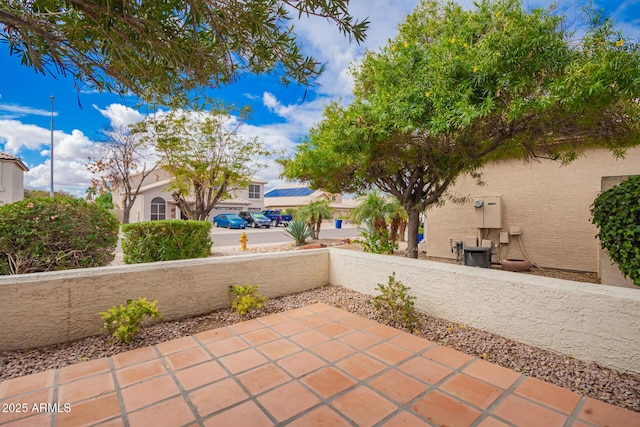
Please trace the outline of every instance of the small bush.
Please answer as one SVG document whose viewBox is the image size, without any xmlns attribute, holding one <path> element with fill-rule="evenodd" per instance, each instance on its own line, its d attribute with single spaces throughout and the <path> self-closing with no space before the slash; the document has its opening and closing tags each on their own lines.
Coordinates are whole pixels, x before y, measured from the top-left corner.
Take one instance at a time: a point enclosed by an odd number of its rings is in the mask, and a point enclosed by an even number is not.
<svg viewBox="0 0 640 427">
<path fill-rule="evenodd" d="M 105 209 L 109 210 L 110 209 L 114 209 L 114 205 L 112 199 L 112 193 L 108 191 L 98 195 L 95 199 L 95 203 L 100 206 L 101 206 Z"/>
<path fill-rule="evenodd" d="M 312 236 L 313 231 L 306 222 L 298 220 L 294 220 L 285 227 L 283 232 L 294 239 L 296 246 L 300 246 L 306 244 L 306 239 Z"/>
<path fill-rule="evenodd" d="M 388 321 L 388 323 L 395 327 L 401 327 L 411 331 L 415 330 L 415 325 L 417 321 L 414 311 L 414 303 L 415 297 L 409 294 L 410 288 L 395 279 L 395 272 L 389 278 L 387 286 L 378 283 L 377 288 L 380 294 L 374 297 L 371 302 L 379 315 Z"/>
<path fill-rule="evenodd" d="M 68 197 L 27 199 L 0 207 L 0 274 L 19 274 L 101 266 L 108 265 L 113 259 L 118 237 L 119 223 L 113 215 L 98 205 L 90 204 L 83 200 Z"/>
<path fill-rule="evenodd" d="M 363 239 L 359 239 L 358 242 L 363 248 L 365 252 L 380 254 L 393 254 L 394 250 L 398 250 L 398 242 L 391 239 L 388 230 L 383 230 L 381 231 L 375 231 L 370 233 L 364 232 L 362 234 Z"/>
<path fill-rule="evenodd" d="M 238 285 L 234 286 L 229 286 L 229 291 L 232 299 L 231 304 L 231 308 L 235 310 L 242 320 L 245 320 L 251 311 L 261 308 L 267 299 L 264 297 L 258 294 L 258 285 L 248 285 L 244 286 Z"/>
<path fill-rule="evenodd" d="M 114 306 L 107 311 L 100 314 L 104 322 L 105 329 L 117 339 L 121 342 L 129 343 L 132 337 L 138 334 L 141 326 L 147 317 L 162 320 L 162 317 L 156 307 L 157 300 L 150 302 L 143 298 L 136 300 L 127 300 L 127 305 Z"/>
<path fill-rule="evenodd" d="M 212 224 L 206 221 L 161 220 L 130 224 L 126 224 L 122 226 L 124 237 L 122 244 L 124 254 L 123 259 L 126 264 L 142 263 L 173 260 L 209 257 L 212 244 L 210 232 Z"/>
<path fill-rule="evenodd" d="M 616 262 L 624 277 L 629 277 L 636 286 L 640 286 L 640 174 L 629 178 L 618 185 L 600 194 L 595 200 L 591 208 L 592 218 L 592 223 L 597 225 L 599 232 L 597 236 L 603 249 L 607 251 L 611 259 Z"/>
</svg>

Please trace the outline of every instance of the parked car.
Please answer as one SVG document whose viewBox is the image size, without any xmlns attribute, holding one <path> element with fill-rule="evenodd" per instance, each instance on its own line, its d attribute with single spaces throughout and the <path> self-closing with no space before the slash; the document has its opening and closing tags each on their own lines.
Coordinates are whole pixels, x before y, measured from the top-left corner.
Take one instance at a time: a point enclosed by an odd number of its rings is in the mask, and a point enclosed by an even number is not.
<svg viewBox="0 0 640 427">
<path fill-rule="evenodd" d="M 247 222 L 239 216 L 235 214 L 219 214 L 214 217 L 213 221 L 216 227 L 222 227 L 238 229 L 245 229 L 247 226 Z"/>
<path fill-rule="evenodd" d="M 262 213 L 256 212 L 252 212 L 244 211 L 239 213 L 240 218 L 244 219 L 250 227 L 256 228 L 263 227 L 269 228 L 271 225 L 271 220 L 263 215 Z"/>
<path fill-rule="evenodd" d="M 286 226 L 293 220 L 292 215 L 282 214 L 280 210 L 265 210 L 261 213 L 271 220 L 271 225 L 275 227 L 281 224 Z"/>
</svg>

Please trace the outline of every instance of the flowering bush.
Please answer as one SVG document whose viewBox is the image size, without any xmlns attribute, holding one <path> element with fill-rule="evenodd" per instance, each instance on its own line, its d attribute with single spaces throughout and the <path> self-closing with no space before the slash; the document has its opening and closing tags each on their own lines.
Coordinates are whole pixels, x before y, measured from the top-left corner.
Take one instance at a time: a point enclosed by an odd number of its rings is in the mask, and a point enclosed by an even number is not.
<svg viewBox="0 0 640 427">
<path fill-rule="evenodd" d="M 0 274 L 18 274 L 100 266 L 107 265 L 113 258 L 118 236 L 119 223 L 113 215 L 98 205 L 90 205 L 86 201 L 69 197 L 41 198 L 27 199 L 0 207 Z"/>
</svg>

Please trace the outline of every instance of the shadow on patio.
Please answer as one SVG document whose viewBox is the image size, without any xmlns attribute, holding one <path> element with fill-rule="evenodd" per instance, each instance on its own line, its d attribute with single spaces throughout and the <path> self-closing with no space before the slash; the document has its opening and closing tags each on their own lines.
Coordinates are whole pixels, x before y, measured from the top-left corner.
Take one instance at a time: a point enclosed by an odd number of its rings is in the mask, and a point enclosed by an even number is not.
<svg viewBox="0 0 640 427">
<path fill-rule="evenodd" d="M 640 425 L 640 414 L 604 403 L 518 373 L 319 302 L 313 305 L 269 316 L 93 361 L 6 381 L 0 384 L 0 425 L 47 425 L 70 426 L 88 425 L 219 426 L 323 425 L 330 426 L 404 425 L 467 426 L 625 426 Z"/>
</svg>

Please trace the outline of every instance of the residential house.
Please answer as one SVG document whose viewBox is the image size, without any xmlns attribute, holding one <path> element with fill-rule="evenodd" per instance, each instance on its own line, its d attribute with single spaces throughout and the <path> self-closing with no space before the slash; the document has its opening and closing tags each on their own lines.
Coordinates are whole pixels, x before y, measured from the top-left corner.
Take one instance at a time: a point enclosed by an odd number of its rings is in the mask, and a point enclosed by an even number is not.
<svg viewBox="0 0 640 427">
<path fill-rule="evenodd" d="M 184 218 L 172 197 L 173 190 L 169 187 L 173 179 L 170 173 L 162 169 L 157 169 L 146 178 L 130 211 L 130 223 L 155 220 Z M 252 177 L 248 186 L 231 192 L 231 197 L 219 202 L 210 213 L 209 217 L 211 221 L 218 213 L 237 213 L 241 211 L 261 211 L 265 208 L 264 199 L 264 186 L 268 182 Z M 114 188 L 114 204 L 117 210 L 122 210 L 124 193 L 120 189 Z M 141 178 L 141 174 L 132 176 L 132 185 L 136 186 Z M 117 193 L 121 197 L 115 197 Z"/>
<path fill-rule="evenodd" d="M 1 152 L 0 153 L 0 205 L 13 203 L 24 198 L 24 172 L 28 172 L 29 170 L 25 164 L 17 157 Z"/>
<path fill-rule="evenodd" d="M 342 217 L 346 218 L 357 205 L 357 203 L 354 199 L 344 198 L 342 194 L 338 193 L 330 193 L 323 190 L 313 190 L 303 185 L 291 184 L 285 184 L 271 190 L 264 195 L 265 205 L 268 209 L 278 209 L 282 210 L 289 209 L 297 209 L 313 201 L 322 200 L 328 200 L 330 207 L 334 209 L 333 216 L 335 218 Z"/>
<path fill-rule="evenodd" d="M 460 178 L 450 190 L 453 195 L 468 198 L 465 204 L 446 203 L 442 206 L 433 206 L 426 211 L 426 255 L 453 259 L 452 244 L 463 240 L 468 246 L 491 246 L 494 262 L 507 258 L 528 259 L 540 267 L 592 272 L 599 272 L 603 284 L 629 285 L 630 281 L 625 281 L 600 247 L 596 235 L 598 230 L 591 222 L 590 207 L 600 192 L 609 188 L 625 176 L 640 174 L 640 146 L 629 150 L 624 158 L 616 159 L 609 151 L 602 149 L 587 149 L 583 155 L 565 167 L 556 161 L 542 159 L 526 163 L 517 159 L 488 163 L 482 170 L 483 186 L 478 186 L 475 179 L 467 176 Z"/>
</svg>

